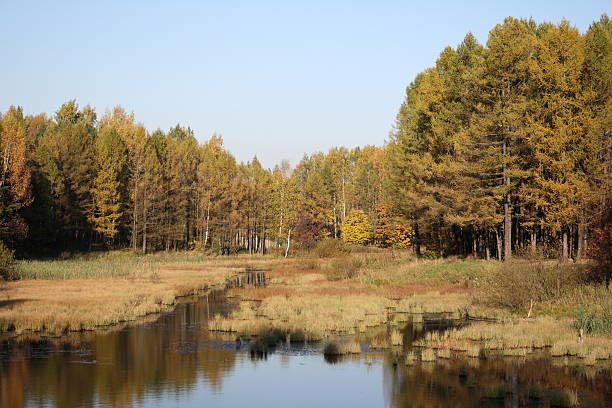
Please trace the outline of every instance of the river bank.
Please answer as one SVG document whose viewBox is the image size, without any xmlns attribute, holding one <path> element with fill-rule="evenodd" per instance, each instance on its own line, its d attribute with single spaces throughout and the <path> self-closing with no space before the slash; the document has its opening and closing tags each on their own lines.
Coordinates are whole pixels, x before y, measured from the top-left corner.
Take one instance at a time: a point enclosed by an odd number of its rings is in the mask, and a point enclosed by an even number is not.
<svg viewBox="0 0 612 408">
<path fill-rule="evenodd" d="M 122 251 L 69 260 L 23 261 L 16 266 L 23 279 L 0 283 L 0 330 L 15 335 L 31 333 L 53 336 L 58 336 L 72 331 L 93 330 L 143 318 L 172 308 L 179 297 L 192 295 L 214 288 L 223 288 L 226 278 L 242 270 L 248 265 L 256 265 L 265 261 L 254 259 L 244 261 L 239 257 L 232 259 L 205 259 L 195 254 L 136 256 Z"/>
<path fill-rule="evenodd" d="M 609 332 L 580 331 L 578 311 L 589 305 L 606 310 L 611 301 L 609 292 L 600 287 L 565 283 L 545 296 L 538 293 L 543 282 L 527 282 L 529 294 L 521 295 L 522 286 L 514 282 L 509 299 L 498 281 L 512 273 L 496 261 L 464 260 L 417 260 L 407 251 L 360 251 L 349 254 L 324 254 L 310 253 L 290 259 L 246 255 L 209 258 L 194 253 L 164 254 L 137 257 L 123 252 L 106 254 L 90 258 L 59 261 L 33 261 L 20 263 L 23 280 L 4 283 L 0 293 L 0 328 L 13 334 L 35 333 L 56 336 L 72 331 L 89 330 L 134 320 L 172 308 L 178 297 L 193 294 L 204 289 L 223 286 L 228 277 L 247 268 L 267 268 L 267 287 L 233 288 L 226 295 L 237 300 L 237 305 L 230 315 L 212 316 L 208 330 L 227 333 L 231 338 L 254 342 L 265 337 L 264 348 L 287 338 L 297 341 L 325 341 L 334 336 L 362 336 L 361 340 L 373 348 L 392 348 L 403 344 L 397 334 L 406 323 L 418 324 L 429 318 L 464 321 L 496 320 L 494 324 L 484 322 L 454 329 L 443 337 L 430 336 L 420 340 L 419 346 L 436 351 L 433 356 L 442 358 L 457 351 L 474 357 L 498 351 L 502 354 L 525 356 L 544 347 L 559 356 L 574 356 L 586 365 L 609 359 L 612 348 L 612 338 Z M 538 271 L 539 279 L 566 279 L 576 271 L 551 264 Z M 535 275 L 524 263 L 517 263 L 509 270 L 516 274 Z M 523 307 L 524 300 L 519 296 L 541 296 Z M 355 350 L 354 344 L 338 344 L 342 350 Z M 502 306 L 516 301 L 519 307 Z M 362 338 L 376 327 L 375 334 Z"/>
<path fill-rule="evenodd" d="M 582 406 L 605 408 L 612 394 L 608 373 L 595 367 L 567 365 L 542 355 L 537 358 L 439 358 L 435 361 L 418 361 L 406 366 L 398 357 L 398 349 L 369 349 L 364 343 L 357 354 L 342 356 L 325 356 L 327 341 L 345 341 L 347 336 L 332 336 L 324 342 L 309 343 L 281 342 L 266 355 L 253 355 L 249 344 L 234 341 L 233 336 L 209 331 L 209 317 L 230 312 L 238 298 L 228 298 L 220 292 L 214 292 L 209 296 L 180 299 L 173 310 L 145 323 L 120 325 L 121 329 L 75 332 L 57 339 L 21 342 L 0 342 L 0 407 L 40 406 L 41 401 L 58 406 L 154 406 L 163 407 L 186 406 L 329 406 L 348 405 L 356 407 L 454 406 L 460 408 L 478 406 L 497 407 L 525 405 L 535 408 Z M 429 333 L 444 330 L 448 325 L 426 321 L 397 329 L 404 335 L 405 349 Z M 265 391 L 270 384 L 276 385 L 273 391 Z M 351 337 L 361 344 L 362 337 Z"/>
</svg>

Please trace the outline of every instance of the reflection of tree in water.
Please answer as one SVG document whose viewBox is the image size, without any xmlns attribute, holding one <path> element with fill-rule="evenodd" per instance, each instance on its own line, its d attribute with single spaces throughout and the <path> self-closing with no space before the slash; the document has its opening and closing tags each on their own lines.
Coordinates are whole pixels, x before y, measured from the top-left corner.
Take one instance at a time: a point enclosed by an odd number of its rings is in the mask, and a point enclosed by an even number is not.
<svg viewBox="0 0 612 408">
<path fill-rule="evenodd" d="M 163 315 L 155 323 L 89 336 L 92 340 L 87 344 L 67 347 L 67 351 L 57 346 L 43 358 L 32 358 L 33 349 L 28 346 L 20 347 L 8 346 L 0 361 L 0 407 L 23 406 L 26 398 L 53 401 L 59 407 L 90 405 L 95 401 L 113 406 L 129 406 L 147 395 L 157 396 L 170 392 L 185 392 L 194 388 L 199 374 L 214 389 L 220 389 L 223 377 L 233 369 L 235 362 L 235 352 L 213 347 L 209 341 L 209 333 L 205 326 L 208 312 L 214 312 L 214 301 L 207 308 L 206 301 L 177 306 L 174 314 Z"/>
<path fill-rule="evenodd" d="M 437 407 L 467 407 L 480 406 L 493 407 L 544 406 L 548 407 L 547 398 L 564 390 L 578 390 L 580 401 L 584 406 L 605 407 L 612 392 L 609 374 L 601 373 L 588 375 L 575 368 L 553 366 L 549 359 L 529 359 L 523 363 L 517 360 L 503 359 L 480 360 L 476 359 L 456 360 L 439 360 L 434 363 L 422 363 L 407 367 L 402 365 L 394 366 L 389 358 L 384 362 L 385 401 L 389 406 L 398 407 L 424 408 Z M 529 395 L 540 397 L 529 399 Z"/>
</svg>

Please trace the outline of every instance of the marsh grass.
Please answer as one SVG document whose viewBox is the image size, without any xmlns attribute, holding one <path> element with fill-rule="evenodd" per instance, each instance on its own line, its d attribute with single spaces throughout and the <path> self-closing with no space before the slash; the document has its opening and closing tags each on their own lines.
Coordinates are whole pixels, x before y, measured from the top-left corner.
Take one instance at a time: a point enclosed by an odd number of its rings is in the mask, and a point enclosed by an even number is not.
<svg viewBox="0 0 612 408">
<path fill-rule="evenodd" d="M 390 344 L 393 346 L 402 346 L 403 344 L 403 334 L 398 330 L 392 330 L 390 336 Z"/>
<path fill-rule="evenodd" d="M 89 330 L 133 320 L 168 309 L 174 305 L 177 297 L 192 295 L 203 289 L 223 285 L 227 276 L 235 272 L 236 268 L 224 267 L 215 262 L 204 264 L 179 262 L 165 264 L 160 256 L 152 262 L 135 262 L 131 256 L 111 256 L 106 263 L 101 256 L 94 260 L 36 261 L 29 261 L 26 268 L 32 268 L 27 276 L 31 278 L 6 283 L 0 295 L 0 301 L 7 306 L 0 308 L 0 331 L 12 331 L 18 334 L 31 331 L 58 335 L 73 331 Z"/>
<path fill-rule="evenodd" d="M 361 348 L 360 344 L 354 341 L 343 341 L 339 342 L 330 342 L 326 344 L 323 350 L 324 355 L 336 356 L 352 354 L 357 354 L 361 353 Z"/>
<path fill-rule="evenodd" d="M 459 284 L 469 286 L 483 277 L 496 270 L 500 264 L 495 261 L 448 259 L 438 259 L 434 260 L 416 259 L 411 253 L 396 253 L 388 258 L 384 266 L 373 263 L 363 268 L 361 273 L 363 281 L 370 284 L 378 285 L 396 283 L 410 283 L 451 284 Z"/>
<path fill-rule="evenodd" d="M 583 330 L 586 333 L 592 333 L 599 334 L 612 333 L 612 304 L 606 304 L 598 306 L 591 306 L 590 308 L 582 307 L 578 308 L 574 322 L 573 327 L 579 330 Z"/>
<path fill-rule="evenodd" d="M 477 357 L 481 355 L 482 350 L 498 350 L 500 355 L 511 356 L 525 356 L 538 349 L 545 348 L 550 348 L 550 354 L 554 357 L 576 356 L 584 360 L 584 364 L 592 364 L 597 360 L 609 360 L 612 347 L 612 340 L 607 336 L 585 336 L 581 341 L 569 319 L 556 319 L 548 317 L 543 317 L 530 320 L 516 319 L 498 323 L 475 323 L 459 328 L 449 330 L 444 333 L 432 332 L 427 333 L 423 338 L 416 342 L 417 345 L 460 351 L 465 351 L 468 357 Z"/>
<path fill-rule="evenodd" d="M 414 352 L 410 351 L 406 354 L 405 361 L 405 365 L 410 366 L 414 365 L 418 360 L 418 357 Z"/>
<path fill-rule="evenodd" d="M 436 361 L 437 357 L 433 349 L 429 348 L 423 348 L 421 352 L 421 361 L 424 362 L 431 362 Z"/>
</svg>

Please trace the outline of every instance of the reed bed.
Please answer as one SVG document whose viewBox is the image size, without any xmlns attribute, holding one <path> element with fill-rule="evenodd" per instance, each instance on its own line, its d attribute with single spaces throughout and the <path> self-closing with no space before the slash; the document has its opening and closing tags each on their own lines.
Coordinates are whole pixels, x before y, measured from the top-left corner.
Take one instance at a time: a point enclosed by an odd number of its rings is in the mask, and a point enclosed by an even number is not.
<svg viewBox="0 0 612 408">
<path fill-rule="evenodd" d="M 390 335 L 390 344 L 393 346 L 402 346 L 403 344 L 403 334 L 398 330 L 393 330 Z"/>
<path fill-rule="evenodd" d="M 326 344 L 323 351 L 324 355 L 336 356 L 352 354 L 357 354 L 361 353 L 361 348 L 360 344 L 354 341 L 342 341 L 338 342 L 330 342 Z"/>
<path fill-rule="evenodd" d="M 92 330 L 101 326 L 107 326 L 138 319 L 144 316 L 166 310 L 173 306 L 177 297 L 191 295 L 209 287 L 222 285 L 229 274 L 233 273 L 234 268 L 185 268 L 180 264 L 164 265 L 160 264 L 153 268 L 143 266 L 139 269 L 121 272 L 124 276 L 118 277 L 117 263 L 104 271 L 115 274 L 115 277 L 56 279 L 35 279 L 6 282 L 0 295 L 0 331 L 11 331 L 17 334 L 28 332 L 43 332 L 54 335 L 59 335 L 71 331 Z M 65 276 L 73 276 L 71 271 Z"/>
<path fill-rule="evenodd" d="M 598 360 L 606 360 L 611 358 L 612 348 L 612 339 L 607 336 L 600 336 L 592 335 L 580 337 L 577 331 L 572 328 L 570 319 L 555 319 L 548 317 L 543 317 L 530 320 L 518 319 L 495 324 L 489 323 L 476 323 L 457 329 L 452 329 L 444 333 L 434 332 L 427 333 L 425 337 L 416 343 L 419 345 L 466 352 L 469 357 L 478 357 L 481 350 L 497 350 L 504 356 L 524 356 L 537 349 L 550 348 L 550 354 L 555 357 L 574 356 L 585 359 L 589 363 Z"/>
</svg>

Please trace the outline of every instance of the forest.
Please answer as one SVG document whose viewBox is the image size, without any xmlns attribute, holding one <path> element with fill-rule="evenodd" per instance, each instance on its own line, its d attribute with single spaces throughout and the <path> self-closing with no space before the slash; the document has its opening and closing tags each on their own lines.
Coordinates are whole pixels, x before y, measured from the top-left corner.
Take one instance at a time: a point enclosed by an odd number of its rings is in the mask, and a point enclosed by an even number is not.
<svg viewBox="0 0 612 408">
<path fill-rule="evenodd" d="M 408 248 L 428 257 L 459 255 L 509 260 L 514 256 L 535 255 L 563 259 L 584 257 L 589 249 L 609 248 L 610 236 L 612 138 L 611 127 L 611 23 L 605 14 L 582 34 L 567 21 L 556 24 L 509 18 L 492 29 L 484 46 L 469 33 L 458 46 L 443 49 L 433 67 L 424 70 L 410 83 L 385 146 L 341 147 L 305 156 L 292 168 L 287 161 L 267 170 L 256 158 L 240 164 L 224 146 L 218 134 L 201 143 L 190 128 L 179 124 L 167 130 L 150 131 L 120 105 L 102 114 L 72 99 L 60 106 L 53 116 L 24 114 L 23 108 L 12 106 L 0 117 L 0 236 L 3 252 L 14 252 L 16 257 L 56 256 L 91 250 L 130 248 L 142 253 L 188 249 L 220 254 L 277 252 L 284 254 L 295 247 L 308 247 L 322 239 L 340 238 L 353 244 Z"/>
</svg>

